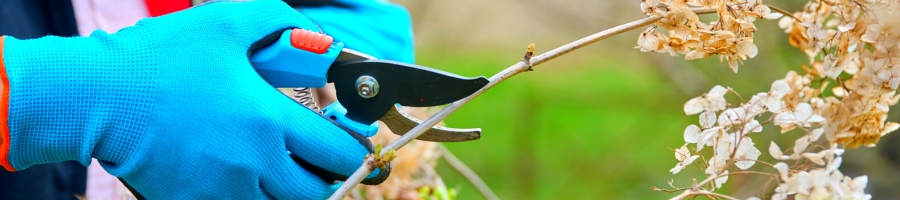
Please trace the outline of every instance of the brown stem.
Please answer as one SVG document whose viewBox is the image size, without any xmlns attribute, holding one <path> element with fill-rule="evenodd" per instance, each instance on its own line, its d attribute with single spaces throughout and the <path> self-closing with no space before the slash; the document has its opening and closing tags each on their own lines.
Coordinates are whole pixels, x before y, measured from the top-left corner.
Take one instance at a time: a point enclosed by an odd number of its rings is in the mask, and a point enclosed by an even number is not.
<svg viewBox="0 0 900 200">
<path fill-rule="evenodd" d="M 800 22 L 801 20 L 787 11 L 777 7 L 769 5 L 766 5 L 772 10 L 774 10 L 787 16 L 789 16 L 796 20 L 796 21 Z"/>
<path fill-rule="evenodd" d="M 438 144 L 438 148 L 442 156 L 441 157 L 456 170 L 472 183 L 476 188 L 486 199 L 491 200 L 496 200 L 500 199 L 487 185 L 474 171 L 461 161 L 451 152 L 442 144 Z"/>
<path fill-rule="evenodd" d="M 398 150 L 419 136 L 458 109 L 487 90 L 521 72 L 529 71 L 533 67 L 595 42 L 632 30 L 652 24 L 661 19 L 661 17 L 653 16 L 641 19 L 617 26 L 594 34 L 569 43 L 537 56 L 532 57 L 530 66 L 523 61 L 520 61 L 489 78 L 489 83 L 479 90 L 467 97 L 452 103 L 445 107 L 437 113 L 409 131 L 396 140 L 385 146 L 384 150 L 391 149 Z M 338 190 L 329 197 L 329 200 L 336 200 L 344 198 L 352 188 L 356 186 L 366 176 L 374 169 L 366 164 L 362 164 L 341 186 Z M 711 9 L 702 8 L 691 10 L 698 14 L 716 13 L 716 9 Z M 375 156 L 371 156 L 363 162 L 366 163 L 373 162 Z M 388 151 L 383 151 L 383 154 Z"/>
</svg>

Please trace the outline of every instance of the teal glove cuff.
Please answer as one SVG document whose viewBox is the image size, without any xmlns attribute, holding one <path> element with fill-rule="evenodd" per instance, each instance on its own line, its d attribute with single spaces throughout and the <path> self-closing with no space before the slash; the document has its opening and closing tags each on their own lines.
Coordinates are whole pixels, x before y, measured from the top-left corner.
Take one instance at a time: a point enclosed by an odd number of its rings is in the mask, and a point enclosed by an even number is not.
<svg viewBox="0 0 900 200">
<path fill-rule="evenodd" d="M 76 160 L 85 165 L 89 165 L 96 146 L 107 146 L 111 143 L 129 144 L 103 151 L 97 151 L 95 157 L 105 160 L 115 161 L 128 160 L 137 151 L 132 148 L 140 148 L 155 99 L 153 95 L 158 86 L 159 58 L 155 48 L 144 48 L 155 45 L 148 40 L 134 40 L 150 34 L 145 27 L 133 27 L 114 35 L 96 31 L 90 38 L 66 38 L 51 36 L 33 40 L 19 40 L 12 37 L 7 37 L 5 54 L 6 70 L 10 83 L 10 101 L 8 122 L 11 134 L 11 150 L 8 156 L 11 165 L 18 170 L 36 164 L 72 160 Z"/>
</svg>

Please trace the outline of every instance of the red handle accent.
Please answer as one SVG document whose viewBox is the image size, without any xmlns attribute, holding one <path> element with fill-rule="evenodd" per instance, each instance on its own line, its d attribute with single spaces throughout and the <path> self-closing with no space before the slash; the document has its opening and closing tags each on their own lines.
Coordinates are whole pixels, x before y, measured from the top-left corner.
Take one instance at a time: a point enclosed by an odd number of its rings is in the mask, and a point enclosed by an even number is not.
<svg viewBox="0 0 900 200">
<path fill-rule="evenodd" d="M 327 35 L 302 29 L 293 29 L 291 35 L 291 43 L 293 47 L 304 50 L 312 52 L 317 54 L 321 54 L 325 53 L 333 42 L 333 38 Z"/>
</svg>

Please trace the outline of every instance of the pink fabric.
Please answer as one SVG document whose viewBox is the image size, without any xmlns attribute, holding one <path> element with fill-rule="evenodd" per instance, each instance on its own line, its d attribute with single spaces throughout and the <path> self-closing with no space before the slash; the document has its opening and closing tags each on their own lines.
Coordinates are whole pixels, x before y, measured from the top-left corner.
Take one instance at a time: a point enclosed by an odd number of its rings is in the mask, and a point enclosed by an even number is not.
<svg viewBox="0 0 900 200">
<path fill-rule="evenodd" d="M 85 199 L 91 200 L 98 199 L 106 200 L 123 199 L 128 199 L 130 196 L 130 192 L 128 192 L 126 187 L 115 177 L 109 174 L 101 167 L 96 159 L 93 159 L 91 164 L 88 168 L 88 172 L 87 179 Z"/>
<path fill-rule="evenodd" d="M 138 20 L 149 17 L 149 14 L 143 0 L 72 0 L 73 7 L 80 36 L 87 36 L 95 30 L 100 29 L 110 33 L 115 32 L 124 27 L 134 25 Z"/>
<path fill-rule="evenodd" d="M 78 28 L 79 34 L 83 36 L 88 36 L 94 31 L 99 29 L 109 33 L 113 33 L 124 27 L 131 26 L 141 19 L 149 17 L 148 12 L 143 0 L 73 0 L 72 2 Z M 115 177 L 106 172 L 99 164 L 95 158 L 88 169 L 87 185 L 85 199 L 93 200 L 96 199 L 111 200 L 118 199 L 128 199 L 131 195 L 120 181 Z"/>
</svg>

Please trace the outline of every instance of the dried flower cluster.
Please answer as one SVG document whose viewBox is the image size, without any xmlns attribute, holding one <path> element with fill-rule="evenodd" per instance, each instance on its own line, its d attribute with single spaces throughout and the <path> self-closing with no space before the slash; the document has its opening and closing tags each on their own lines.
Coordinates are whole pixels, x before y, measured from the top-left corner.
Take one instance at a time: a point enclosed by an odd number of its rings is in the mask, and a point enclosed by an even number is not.
<svg viewBox="0 0 900 200">
<path fill-rule="evenodd" d="M 762 4 L 761 0 L 645 0 L 640 4 L 643 11 L 646 15 L 663 17 L 655 25 L 642 32 L 638 40 L 638 48 L 643 52 L 667 52 L 673 56 L 685 54 L 685 60 L 691 60 L 709 57 L 713 55 L 719 55 L 720 61 L 727 60 L 731 69 L 737 72 L 739 63 L 744 60 L 755 57 L 759 51 L 752 40 L 757 27 L 752 23 L 757 19 L 777 19 L 783 15 L 779 13 L 773 13 L 768 6 Z M 693 12 L 689 6 L 694 6 L 706 8 L 715 8 L 719 16 L 717 21 L 708 23 L 701 22 L 697 14 Z M 668 36 L 655 31 L 657 26 L 668 30 Z M 660 3 L 664 3 L 668 7 L 659 7 Z"/>
<path fill-rule="evenodd" d="M 733 89 L 715 86 L 707 93 L 689 100 L 683 107 L 687 115 L 699 114 L 699 125 L 689 125 L 684 132 L 685 145 L 674 151 L 678 163 L 669 172 L 676 173 L 695 164 L 707 174 L 706 180 L 689 187 L 663 191 L 686 191 L 678 199 L 701 195 L 726 196 L 712 192 L 728 180 L 728 176 L 740 172 L 729 172 L 729 167 L 733 165 L 740 171 L 771 175 L 779 184 L 769 194 L 772 199 L 871 199 L 864 190 L 868 181 L 866 176 L 852 178 L 843 175 L 838 169 L 842 160 L 843 148 L 855 148 L 861 146 L 874 146 L 882 136 L 900 128 L 900 124 L 886 121 L 890 106 L 896 104 L 900 98 L 896 93 L 900 80 L 900 0 L 811 0 L 800 11 L 784 18 L 759 0 L 659 0 L 644 0 L 640 6 L 646 15 L 663 17 L 653 26 L 640 34 L 637 48 L 645 52 L 667 52 L 674 56 L 684 53 L 687 60 L 702 58 L 717 54 L 736 72 L 740 61 L 753 57 L 758 53 L 753 41 L 756 19 L 780 19 L 779 26 L 789 34 L 789 43 L 809 55 L 809 66 L 802 66 L 803 73 L 792 71 L 784 78 L 773 82 L 769 91 L 754 95 L 748 100 L 741 99 L 739 106 L 733 106 L 723 97 Z M 764 172 L 748 171 L 757 162 L 761 153 L 754 142 L 749 136 L 762 130 L 765 124 L 772 124 L 780 128 L 782 134 L 797 129 L 805 132 L 786 153 L 774 141 L 769 144 L 768 150 L 773 159 L 779 161 Z M 720 18 L 706 25 L 691 11 L 692 7 L 715 8 Z M 713 147 L 712 156 L 703 155 L 701 151 L 706 146 Z M 668 30 L 668 36 L 655 31 L 658 26 Z M 824 134 L 828 145 L 817 145 Z"/>
<path fill-rule="evenodd" d="M 808 54 L 812 68 L 803 66 L 809 77 L 819 79 L 837 80 L 839 86 L 830 88 L 835 96 L 808 99 L 817 112 L 827 119 L 824 124 L 825 134 L 830 142 L 843 144 L 849 147 L 872 146 L 884 135 L 900 127 L 896 122 L 885 123 L 890 106 L 896 104 L 898 100 L 896 93 L 900 80 L 900 50 L 897 45 L 900 38 L 900 1 L 895 0 L 867 1 L 833 1 L 810 2 L 805 5 L 803 10 L 794 14 L 800 21 L 790 18 L 784 18 L 778 23 L 790 36 L 790 43 Z"/>
</svg>

